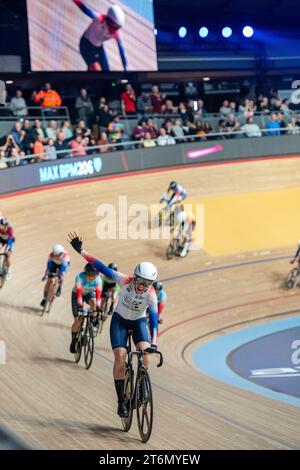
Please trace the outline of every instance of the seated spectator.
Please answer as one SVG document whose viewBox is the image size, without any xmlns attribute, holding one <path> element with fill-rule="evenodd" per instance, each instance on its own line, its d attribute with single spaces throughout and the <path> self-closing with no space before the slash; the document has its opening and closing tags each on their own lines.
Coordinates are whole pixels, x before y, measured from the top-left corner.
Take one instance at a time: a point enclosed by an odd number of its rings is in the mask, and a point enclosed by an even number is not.
<svg viewBox="0 0 300 470">
<path fill-rule="evenodd" d="M 162 114 L 172 115 L 173 114 L 177 113 L 177 107 L 175 106 L 174 105 L 172 100 L 171 99 L 167 99 L 166 98 L 165 103 L 162 107 Z"/>
<path fill-rule="evenodd" d="M 125 115 L 135 115 L 136 113 L 136 96 L 133 88 L 131 84 L 127 83 L 125 90 L 121 95 L 121 103 L 122 113 Z"/>
<path fill-rule="evenodd" d="M 280 99 L 278 92 L 279 91 L 273 88 L 270 91 L 270 104 L 272 109 L 275 109 L 276 106 L 278 106 Z"/>
<path fill-rule="evenodd" d="M 220 119 L 218 123 L 217 133 L 223 134 L 228 133 L 228 128 L 226 126 L 226 121 L 224 119 Z M 228 136 L 221 136 L 221 138 L 225 138 Z"/>
<path fill-rule="evenodd" d="M 19 165 L 20 163 L 20 149 L 15 147 L 11 150 L 11 153 L 9 158 L 12 160 L 8 162 L 8 166 L 10 167 L 14 167 Z"/>
<path fill-rule="evenodd" d="M 90 127 L 92 124 L 92 119 L 94 112 L 94 107 L 91 99 L 88 95 L 87 91 L 84 87 L 80 90 L 80 94 L 77 98 L 75 104 L 75 108 L 77 111 L 79 120 L 84 120 Z"/>
<path fill-rule="evenodd" d="M 247 118 L 247 123 L 241 127 L 241 131 L 245 133 L 248 137 L 261 137 L 262 135 L 262 133 L 258 125 L 254 122 L 254 118 L 252 116 Z"/>
<path fill-rule="evenodd" d="M 184 133 L 181 119 L 176 119 L 174 125 L 172 125 L 172 132 L 173 136 L 177 139 L 177 142 L 182 142 L 184 137 Z"/>
<path fill-rule="evenodd" d="M 195 135 L 202 136 L 201 140 L 206 140 L 205 135 L 205 133 L 203 129 L 202 122 L 199 120 L 198 119 L 195 123 Z"/>
<path fill-rule="evenodd" d="M 214 132 L 212 127 L 209 121 L 205 121 L 202 127 L 203 131 L 206 137 L 208 134 L 212 134 Z"/>
<path fill-rule="evenodd" d="M 120 118 L 117 114 L 117 116 L 115 116 L 112 122 L 111 121 L 108 127 L 109 139 L 110 143 L 121 143 L 122 141 L 123 134 L 124 130 L 124 124 L 120 122 Z"/>
<path fill-rule="evenodd" d="M 6 169 L 8 166 L 5 160 L 5 151 L 1 149 L 0 150 L 0 170 L 2 169 Z"/>
<path fill-rule="evenodd" d="M 158 132 L 156 124 L 152 118 L 148 118 L 146 121 L 146 132 L 149 132 L 151 136 L 152 139 L 156 139 L 158 136 Z"/>
<path fill-rule="evenodd" d="M 44 144 L 45 140 L 42 136 L 43 135 L 38 135 L 33 147 L 33 153 L 34 155 L 38 155 L 38 159 L 35 161 L 44 160 L 46 159 Z"/>
<path fill-rule="evenodd" d="M 288 129 L 287 133 L 290 135 L 298 135 L 300 133 L 300 129 L 297 125 L 296 119 L 293 117 L 292 117 L 289 122 L 288 125 Z"/>
<path fill-rule="evenodd" d="M 229 103 L 230 113 L 235 115 L 236 113 L 236 102 L 234 101 L 232 101 Z"/>
<path fill-rule="evenodd" d="M 144 138 L 146 130 L 146 120 L 140 120 L 137 125 L 134 129 L 133 134 L 133 139 L 138 141 Z"/>
<path fill-rule="evenodd" d="M 288 116 L 290 114 L 289 101 L 288 99 L 284 99 L 282 102 L 280 109 L 281 113 L 283 113 L 283 114 Z"/>
<path fill-rule="evenodd" d="M 72 154 L 73 157 L 83 156 L 87 154 L 86 150 L 87 142 L 86 144 L 86 139 L 80 135 L 77 135 L 71 142 L 70 146 L 73 151 Z"/>
<path fill-rule="evenodd" d="M 47 161 L 48 160 L 55 160 L 57 159 L 56 148 L 54 144 L 54 140 L 51 138 L 49 138 L 47 144 L 46 149 L 46 153 L 45 153 Z"/>
<path fill-rule="evenodd" d="M 14 152 L 13 151 L 14 149 L 18 151 L 19 153 L 19 147 L 15 141 L 13 136 L 11 135 L 13 134 L 9 134 L 6 139 L 6 141 L 2 148 L 2 149 L 5 153 L 6 157 L 7 158 L 11 157 Z M 8 166 L 12 166 L 9 164 L 8 162 Z"/>
<path fill-rule="evenodd" d="M 176 143 L 175 139 L 171 136 L 167 134 L 165 128 L 161 128 L 159 131 L 159 136 L 157 139 L 157 145 L 159 146 L 163 146 L 176 144 Z"/>
<path fill-rule="evenodd" d="M 61 130 L 58 134 L 57 140 L 55 143 L 55 147 L 57 154 L 57 158 L 60 159 L 70 156 L 69 147 L 69 145 L 67 139 L 66 140 L 65 135 Z"/>
<path fill-rule="evenodd" d="M 42 107 L 49 108 L 60 107 L 62 104 L 62 100 L 58 92 L 52 89 L 52 85 L 48 82 L 47 82 L 42 90 L 36 94 L 34 100 L 36 105 L 38 105 Z"/>
<path fill-rule="evenodd" d="M 253 100 L 246 99 L 242 101 L 244 102 L 239 106 L 239 113 L 241 113 L 246 119 L 249 117 L 253 116 L 255 111 L 256 111 L 256 107 L 254 104 Z"/>
<path fill-rule="evenodd" d="M 107 130 L 109 125 L 113 118 L 113 114 L 108 105 L 107 104 L 103 104 L 103 105 L 99 110 L 98 117 L 98 121 L 100 129 L 100 132 L 105 131 Z"/>
<path fill-rule="evenodd" d="M 274 113 L 272 113 L 270 117 L 268 122 L 268 126 L 267 126 L 269 130 L 268 133 L 268 135 L 272 136 L 276 136 L 280 135 L 280 123 L 278 122 L 277 115 Z"/>
<path fill-rule="evenodd" d="M 222 105 L 219 110 L 219 113 L 221 117 L 226 119 L 229 114 L 231 113 L 231 109 L 228 100 L 224 100 Z"/>
<path fill-rule="evenodd" d="M 25 137 L 26 133 L 22 130 L 22 126 L 20 121 L 16 122 L 12 131 L 12 135 L 14 139 L 14 140 L 21 150 L 22 148 L 23 150 L 23 141 Z"/>
<path fill-rule="evenodd" d="M 73 138 L 73 133 L 71 129 L 71 126 L 69 121 L 63 121 L 62 124 L 60 131 L 61 132 L 63 133 L 66 140 L 69 141 Z"/>
<path fill-rule="evenodd" d="M 151 102 L 149 93 L 143 92 L 142 93 L 137 99 L 137 108 L 138 112 L 144 115 L 152 113 L 151 112 Z"/>
<path fill-rule="evenodd" d="M 79 134 L 83 137 L 90 137 L 91 133 L 91 129 L 88 129 L 85 121 L 84 120 L 80 120 L 76 126 L 74 130 L 75 136 L 79 135 Z"/>
<path fill-rule="evenodd" d="M 265 96 L 264 95 L 259 103 L 259 105 L 258 109 L 261 113 L 268 114 L 270 113 L 270 106 L 268 97 Z"/>
<path fill-rule="evenodd" d="M 57 127 L 57 123 L 55 120 L 51 120 L 49 124 L 49 125 L 46 130 L 46 134 L 48 138 L 48 139 L 52 139 L 55 143 L 57 139 L 57 131 L 58 133 Z"/>
<path fill-rule="evenodd" d="M 205 108 L 204 107 L 204 103 L 202 99 L 198 99 L 197 104 L 197 109 L 194 113 L 195 119 L 202 119 L 202 118 L 207 112 Z"/>
<path fill-rule="evenodd" d="M 227 120 L 225 124 L 226 127 L 228 132 L 235 132 L 239 130 L 240 126 L 239 122 L 236 119 L 234 114 L 230 113 L 227 117 Z M 233 135 L 233 134 L 228 137 L 233 138 L 237 136 Z"/>
<path fill-rule="evenodd" d="M 150 132 L 146 132 L 145 135 L 143 142 L 143 147 L 147 148 L 151 148 L 156 146 L 156 143 L 154 139 L 152 139 Z"/>
<path fill-rule="evenodd" d="M 185 105 L 183 102 L 180 102 L 178 108 L 178 112 L 182 121 L 184 124 L 188 122 L 186 121 L 189 121 L 189 117 L 186 106 Z"/>
<path fill-rule="evenodd" d="M 25 119 L 23 123 L 22 130 L 24 133 L 24 135 L 22 143 L 22 149 L 27 153 L 31 153 L 33 149 L 33 140 L 31 130 L 31 125 L 29 120 L 27 119 Z"/>
<path fill-rule="evenodd" d="M 28 115 L 27 105 L 25 99 L 23 98 L 23 94 L 21 90 L 17 90 L 16 92 L 16 96 L 11 99 L 10 105 L 10 109 L 13 115 L 20 118 Z"/>
<path fill-rule="evenodd" d="M 45 132 L 39 119 L 37 119 L 34 121 L 34 125 L 31 129 L 31 137 L 33 142 L 36 142 L 38 139 L 38 137 L 42 137 L 43 140 L 41 141 L 45 142 L 47 141 L 47 137 Z"/>
<path fill-rule="evenodd" d="M 192 124 L 195 120 L 194 109 L 194 101 L 190 99 L 186 107 L 187 117 L 188 115 L 188 121 L 192 122 Z"/>
<path fill-rule="evenodd" d="M 111 151 L 111 147 L 110 149 L 109 144 L 107 133 L 105 132 L 101 132 L 100 137 L 100 138 L 97 142 L 97 146 L 101 146 L 99 150 L 101 154 L 102 153 L 105 153 Z"/>
<path fill-rule="evenodd" d="M 152 92 L 150 95 L 151 106 L 151 110 L 153 114 L 160 114 L 162 113 L 162 109 L 164 98 L 165 100 L 165 95 L 163 95 L 159 92 L 159 88 L 157 85 L 153 85 L 152 88 Z"/>
<path fill-rule="evenodd" d="M 172 129 L 173 125 L 173 121 L 171 119 L 167 119 L 164 124 L 163 126 L 166 131 L 166 134 L 173 137 L 173 131 Z"/>
<path fill-rule="evenodd" d="M 278 112 L 280 113 L 277 113 L 277 119 L 279 123 L 280 129 L 287 129 L 286 128 L 287 126 L 283 117 L 282 113 Z M 285 130 L 281 130 L 280 133 L 281 135 L 282 133 L 282 135 L 287 133 L 287 131 Z"/>
</svg>

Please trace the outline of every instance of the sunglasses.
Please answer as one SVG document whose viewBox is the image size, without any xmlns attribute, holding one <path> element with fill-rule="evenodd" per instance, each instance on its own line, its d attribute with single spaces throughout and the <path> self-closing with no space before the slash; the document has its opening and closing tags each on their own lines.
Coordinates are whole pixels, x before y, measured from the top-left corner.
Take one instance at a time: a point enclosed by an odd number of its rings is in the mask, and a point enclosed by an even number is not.
<svg viewBox="0 0 300 470">
<path fill-rule="evenodd" d="M 151 286 L 153 283 L 152 281 L 146 280 L 142 278 L 137 278 L 136 277 L 135 282 L 137 286 L 142 286 L 146 288 L 147 287 Z"/>
<path fill-rule="evenodd" d="M 108 18 L 107 17 L 107 22 L 110 28 L 114 30 L 116 30 L 120 29 L 120 26 L 118 25 L 114 22 Z"/>
</svg>

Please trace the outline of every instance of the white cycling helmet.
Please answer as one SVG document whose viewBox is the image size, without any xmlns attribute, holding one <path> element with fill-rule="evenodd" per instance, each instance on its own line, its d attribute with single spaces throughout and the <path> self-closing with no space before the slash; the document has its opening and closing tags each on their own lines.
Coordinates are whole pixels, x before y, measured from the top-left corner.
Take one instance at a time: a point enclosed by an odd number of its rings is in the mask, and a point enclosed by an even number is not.
<svg viewBox="0 0 300 470">
<path fill-rule="evenodd" d="M 187 216 L 186 212 L 184 211 L 182 211 L 177 215 L 176 222 L 177 220 L 177 224 L 182 224 L 186 222 Z"/>
<path fill-rule="evenodd" d="M 55 256 L 60 256 L 64 251 L 64 247 L 61 245 L 58 244 L 53 247 L 53 252 Z"/>
<path fill-rule="evenodd" d="M 107 16 L 109 19 L 110 20 L 118 26 L 121 27 L 124 25 L 125 21 L 125 14 L 120 6 L 116 5 L 111 5 L 113 6 L 109 7 L 107 14 Z"/>
<path fill-rule="evenodd" d="M 137 265 L 134 271 L 134 275 L 137 277 L 142 278 L 146 280 L 152 281 L 154 282 L 157 278 L 157 269 L 152 263 L 148 262 L 141 262 L 141 263 Z"/>
</svg>

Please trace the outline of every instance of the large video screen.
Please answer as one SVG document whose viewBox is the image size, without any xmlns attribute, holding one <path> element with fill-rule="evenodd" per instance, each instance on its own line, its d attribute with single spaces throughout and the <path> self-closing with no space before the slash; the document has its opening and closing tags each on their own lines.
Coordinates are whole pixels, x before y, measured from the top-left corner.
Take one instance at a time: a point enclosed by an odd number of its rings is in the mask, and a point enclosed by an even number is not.
<svg viewBox="0 0 300 470">
<path fill-rule="evenodd" d="M 157 71 L 157 63 L 156 44 L 154 32 L 154 17 L 153 0 L 27 0 L 31 64 L 32 71 L 139 71 Z"/>
</svg>

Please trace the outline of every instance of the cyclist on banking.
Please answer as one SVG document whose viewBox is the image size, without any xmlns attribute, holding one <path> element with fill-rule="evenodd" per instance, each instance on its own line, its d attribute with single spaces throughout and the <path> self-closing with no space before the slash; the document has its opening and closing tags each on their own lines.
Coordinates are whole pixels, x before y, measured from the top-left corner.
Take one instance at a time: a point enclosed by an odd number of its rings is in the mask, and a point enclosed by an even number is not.
<svg viewBox="0 0 300 470">
<path fill-rule="evenodd" d="M 59 285 L 56 294 L 57 298 L 61 295 L 61 291 L 63 282 L 63 278 L 64 274 L 68 271 L 70 264 L 70 260 L 69 256 L 67 252 L 62 245 L 58 244 L 54 246 L 52 251 L 49 255 L 48 259 L 45 273 L 42 281 L 47 280 L 44 290 L 43 298 L 40 304 L 43 308 L 46 303 L 47 295 L 48 291 L 53 279 L 54 275 L 58 274 L 58 279 Z"/>
<path fill-rule="evenodd" d="M 167 295 L 164 289 L 163 290 L 163 285 L 160 281 L 156 281 L 152 284 L 156 292 L 158 303 L 158 321 L 161 325 L 163 322 L 163 316 L 162 314 L 166 305 L 167 299 Z"/>
<path fill-rule="evenodd" d="M 92 313 L 92 322 L 95 329 L 97 329 L 99 321 L 99 314 L 101 314 L 100 302 L 101 300 L 102 280 L 96 268 L 89 263 L 84 266 L 84 271 L 80 273 L 76 276 L 75 285 L 72 291 L 72 295 L 71 299 L 72 305 L 72 310 L 74 318 L 74 322 L 71 329 L 72 340 L 70 346 L 70 352 L 75 354 L 76 336 L 81 326 L 81 319 L 78 314 L 83 307 L 83 303 L 86 302 L 91 307 Z"/>
<path fill-rule="evenodd" d="M 9 223 L 7 219 L 2 216 L 0 218 L 0 246 L 4 246 L 4 253 L 6 254 L 5 259 L 6 276 L 5 276 L 8 281 L 11 277 L 11 258 L 15 243 L 15 236 L 14 231 L 12 227 Z"/>
<path fill-rule="evenodd" d="M 112 298 L 112 302 L 110 306 L 110 309 L 108 313 L 110 315 L 112 314 L 117 303 L 119 294 L 120 288 L 119 284 L 111 279 L 103 275 L 102 274 L 103 286 L 101 298 L 101 308 L 103 312 L 102 317 L 103 321 L 107 320 L 107 315 L 104 311 L 104 306 L 106 301 L 109 297 L 111 294 Z M 116 263 L 110 263 L 107 267 L 115 271 L 119 271 Z"/>
<path fill-rule="evenodd" d="M 187 196 L 187 191 L 179 184 L 175 181 L 171 181 L 166 193 L 164 195 L 161 199 L 160 202 L 167 201 L 167 207 L 170 208 L 176 203 L 179 203 L 184 200 Z"/>
<path fill-rule="evenodd" d="M 76 234 L 70 233 L 69 236 L 72 247 L 79 253 L 100 272 L 120 285 L 120 291 L 119 300 L 112 317 L 110 328 L 110 334 L 111 344 L 114 354 L 114 363 L 113 374 L 118 402 L 118 415 L 121 417 L 128 417 L 128 412 L 124 397 L 125 373 L 125 365 L 127 350 L 127 346 L 128 330 L 133 330 L 133 340 L 138 350 L 144 350 L 149 348 L 149 352 L 154 352 L 157 348 L 157 334 L 158 326 L 157 297 L 154 289 L 152 285 L 157 278 L 157 269 L 152 263 L 146 262 L 142 262 L 136 266 L 133 276 L 129 276 L 109 268 L 99 260 L 94 257 L 82 249 L 82 241 Z M 149 313 L 149 320 L 152 338 L 150 336 L 146 314 L 147 308 Z M 149 356 L 145 354 L 144 359 L 145 368 L 149 366 Z"/>
<path fill-rule="evenodd" d="M 80 52 L 90 71 L 109 71 L 110 69 L 106 53 L 103 46 L 104 42 L 113 38 L 117 43 L 122 62 L 125 72 L 127 69 L 127 61 L 124 48 L 119 31 L 125 25 L 125 14 L 120 6 L 116 5 L 113 5 L 108 8 L 107 14 L 100 14 L 85 6 L 82 0 L 73 0 L 75 4 L 79 7 L 82 12 L 92 19 L 92 21 L 90 25 L 84 33 L 80 41 Z"/>
<path fill-rule="evenodd" d="M 184 242 L 182 250 L 179 256 L 184 257 L 190 251 L 191 245 L 194 238 L 195 231 L 196 225 L 196 219 L 195 215 L 191 212 L 187 212 L 183 209 L 178 215 L 176 220 L 178 237 L 183 237 Z"/>
<path fill-rule="evenodd" d="M 292 265 L 297 259 L 298 263 L 298 268 L 300 271 L 300 240 L 298 240 L 297 245 L 297 249 L 295 254 L 293 258 L 290 262 Z"/>
</svg>

